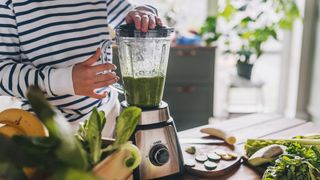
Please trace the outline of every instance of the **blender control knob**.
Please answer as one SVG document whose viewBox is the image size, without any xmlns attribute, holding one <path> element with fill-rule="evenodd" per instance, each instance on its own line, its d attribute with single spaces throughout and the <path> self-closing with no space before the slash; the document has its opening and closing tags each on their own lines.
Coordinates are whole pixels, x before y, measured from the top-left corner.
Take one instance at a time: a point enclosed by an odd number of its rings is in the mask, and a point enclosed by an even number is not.
<svg viewBox="0 0 320 180">
<path fill-rule="evenodd" d="M 169 152 L 166 146 L 162 144 L 157 144 L 152 147 L 149 154 L 149 158 L 152 164 L 154 164 L 156 166 L 161 166 L 166 163 L 168 162 L 169 158 Z"/>
</svg>

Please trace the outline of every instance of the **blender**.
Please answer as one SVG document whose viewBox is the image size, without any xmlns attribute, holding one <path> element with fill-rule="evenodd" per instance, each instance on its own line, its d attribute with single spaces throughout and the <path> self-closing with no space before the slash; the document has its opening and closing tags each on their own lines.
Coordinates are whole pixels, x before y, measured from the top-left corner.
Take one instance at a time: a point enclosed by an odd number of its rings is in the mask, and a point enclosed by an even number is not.
<svg viewBox="0 0 320 180">
<path fill-rule="evenodd" d="M 168 104 L 162 100 L 165 82 L 170 46 L 170 36 L 174 28 L 162 27 L 158 26 L 154 29 L 147 32 L 137 31 L 133 25 L 121 25 L 116 31 L 116 42 L 118 47 L 119 61 L 125 95 L 125 101 L 121 102 L 122 109 L 131 106 L 136 106 L 142 109 L 141 117 L 134 133 L 131 138 L 132 142 L 139 148 L 142 156 L 142 161 L 140 165 L 134 172 L 134 179 L 151 179 L 174 176 L 182 173 L 183 169 L 183 159 L 180 147 L 173 118 L 170 116 Z"/>
</svg>

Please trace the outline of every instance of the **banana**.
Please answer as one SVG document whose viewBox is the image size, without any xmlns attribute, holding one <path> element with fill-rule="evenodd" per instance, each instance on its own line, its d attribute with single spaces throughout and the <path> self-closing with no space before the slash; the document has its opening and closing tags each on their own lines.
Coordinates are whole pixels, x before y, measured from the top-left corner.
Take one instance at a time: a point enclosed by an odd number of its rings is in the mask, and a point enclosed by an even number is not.
<svg viewBox="0 0 320 180">
<path fill-rule="evenodd" d="M 46 130 L 42 123 L 41 122 L 37 117 L 29 112 L 20 109 L 12 108 L 11 109 L 7 109 L 1 112 L 0 115 L 0 123 L 5 124 L 20 130 L 21 131 L 26 135 L 31 136 L 45 136 L 46 134 Z"/>
<path fill-rule="evenodd" d="M 236 142 L 236 137 L 223 130 L 215 128 L 209 127 L 207 128 L 202 128 L 200 131 L 200 132 L 213 136 L 223 139 L 226 143 L 230 145 L 234 145 Z"/>
<path fill-rule="evenodd" d="M 1 127 L 0 128 L 0 135 L 2 135 L 8 138 L 10 138 L 14 135 L 24 135 L 24 132 L 21 130 L 17 128 L 13 127 L 9 125 L 5 125 Z"/>
</svg>

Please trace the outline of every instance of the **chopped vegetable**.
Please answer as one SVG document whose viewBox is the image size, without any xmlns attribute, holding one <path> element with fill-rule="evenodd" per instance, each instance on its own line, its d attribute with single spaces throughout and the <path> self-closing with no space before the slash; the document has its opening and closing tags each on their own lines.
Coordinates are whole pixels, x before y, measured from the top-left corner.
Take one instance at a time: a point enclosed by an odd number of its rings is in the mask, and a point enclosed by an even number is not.
<svg viewBox="0 0 320 180">
<path fill-rule="evenodd" d="M 204 165 L 207 170 L 212 170 L 216 168 L 217 167 L 217 163 L 211 162 L 212 161 L 208 161 L 204 162 Z"/>
<path fill-rule="evenodd" d="M 219 149 L 216 149 L 215 152 L 217 155 L 222 156 L 227 155 L 227 152 L 223 150 Z"/>
<path fill-rule="evenodd" d="M 208 159 L 211 161 L 219 161 L 221 158 L 221 156 L 220 156 L 215 153 L 210 153 L 208 154 L 207 155 Z"/>
<path fill-rule="evenodd" d="M 195 146 L 191 146 L 187 148 L 186 149 L 185 151 L 190 154 L 195 154 L 196 153 L 196 149 Z"/>
<path fill-rule="evenodd" d="M 234 159 L 234 157 L 228 154 L 224 155 L 222 155 L 221 158 L 222 159 L 227 161 L 230 160 Z"/>
<path fill-rule="evenodd" d="M 196 161 L 193 159 L 186 159 L 184 162 L 185 166 L 190 167 L 195 167 L 196 165 Z"/>
<path fill-rule="evenodd" d="M 207 161 L 208 158 L 207 155 L 203 154 L 198 154 L 200 155 L 196 155 L 195 160 L 199 162 L 203 162 Z"/>
<path fill-rule="evenodd" d="M 292 143 L 296 142 L 302 145 L 308 146 L 313 145 L 319 148 L 320 148 L 320 139 L 278 139 L 280 140 L 274 139 L 248 139 L 246 142 L 244 147 L 246 151 L 247 156 L 249 157 L 257 151 L 262 148 L 266 146 L 274 144 L 285 145 L 288 143 Z"/>
</svg>

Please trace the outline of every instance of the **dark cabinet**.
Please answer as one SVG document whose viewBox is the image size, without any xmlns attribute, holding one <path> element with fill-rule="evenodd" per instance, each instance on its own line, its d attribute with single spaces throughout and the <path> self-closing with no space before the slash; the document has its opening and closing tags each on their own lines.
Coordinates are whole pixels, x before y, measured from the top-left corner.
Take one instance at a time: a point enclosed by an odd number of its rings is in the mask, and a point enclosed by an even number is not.
<svg viewBox="0 0 320 180">
<path fill-rule="evenodd" d="M 171 47 L 168 65 L 166 81 L 163 100 L 168 103 L 171 115 L 175 121 L 178 131 L 179 131 L 206 124 L 208 123 L 208 119 L 213 116 L 214 71 L 215 49 L 214 47 L 199 47 L 178 46 L 174 47 Z M 114 47 L 113 56 L 113 60 L 116 65 L 119 66 L 117 50 Z M 125 98 L 121 94 L 118 99 L 122 100 Z M 119 76 L 120 74 L 120 67 L 116 71 Z"/>
<path fill-rule="evenodd" d="M 170 52 L 164 97 L 163 99 L 169 104 L 170 112 L 175 121 L 178 131 L 185 130 L 197 126 L 203 125 L 208 123 L 208 119 L 213 116 L 213 102 L 214 80 L 214 67 L 215 47 L 186 47 L 182 46 L 180 47 L 172 47 Z"/>
</svg>

